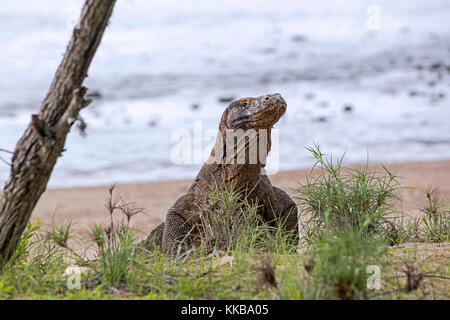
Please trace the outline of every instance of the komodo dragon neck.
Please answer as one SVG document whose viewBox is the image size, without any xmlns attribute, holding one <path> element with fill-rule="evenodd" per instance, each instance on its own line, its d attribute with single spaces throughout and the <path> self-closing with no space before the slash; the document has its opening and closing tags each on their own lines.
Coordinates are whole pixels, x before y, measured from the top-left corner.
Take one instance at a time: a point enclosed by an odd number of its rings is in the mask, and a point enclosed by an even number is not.
<svg viewBox="0 0 450 320">
<path fill-rule="evenodd" d="M 218 184 L 232 185 L 251 189 L 257 185 L 261 179 L 262 171 L 266 164 L 267 156 L 271 147 L 271 129 L 252 129 L 252 131 L 243 130 L 243 134 L 248 138 L 244 137 L 240 145 L 237 140 L 231 139 L 231 148 L 226 144 L 230 142 L 230 137 L 227 138 L 228 129 L 219 126 L 219 131 L 217 135 L 214 147 L 209 158 L 202 168 L 190 189 L 195 192 L 195 189 L 200 188 L 204 190 Z M 232 152 L 229 157 L 227 153 L 227 150 Z M 239 159 L 241 153 L 243 158 Z"/>
<path fill-rule="evenodd" d="M 203 166 L 192 185 L 190 191 L 196 194 L 207 194 L 203 191 L 213 188 L 217 185 L 234 186 L 238 188 L 253 188 L 262 178 L 261 171 L 264 167 L 271 144 L 270 136 L 272 127 L 286 111 L 286 103 L 279 93 L 254 98 L 248 97 L 233 101 L 227 108 L 222 115 L 216 140 L 214 147 L 209 158 Z"/>
<path fill-rule="evenodd" d="M 243 130 L 244 137 L 234 139 L 226 138 L 227 130 L 221 129 L 218 133 L 215 146 L 211 153 L 211 157 L 215 157 L 217 149 L 223 151 L 220 161 L 215 161 L 214 165 L 216 166 L 217 170 L 222 170 L 225 174 L 224 179 L 227 184 L 233 183 L 239 186 L 247 185 L 249 187 L 253 187 L 260 180 L 262 171 L 266 163 L 268 153 L 271 147 L 271 129 L 252 129 L 253 131 Z M 229 157 L 227 150 L 232 150 Z M 237 139 L 246 139 L 240 142 Z M 226 145 L 231 143 L 231 146 Z"/>
</svg>

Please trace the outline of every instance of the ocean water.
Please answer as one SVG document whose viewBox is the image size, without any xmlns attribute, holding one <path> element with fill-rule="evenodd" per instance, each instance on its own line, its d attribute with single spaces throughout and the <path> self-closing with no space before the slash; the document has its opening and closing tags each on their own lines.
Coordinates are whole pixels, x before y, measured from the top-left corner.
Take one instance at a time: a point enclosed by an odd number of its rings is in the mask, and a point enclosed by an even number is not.
<svg viewBox="0 0 450 320">
<path fill-rule="evenodd" d="M 201 163 L 177 165 L 170 156 L 177 143 L 172 137 L 179 129 L 193 133 L 196 124 L 200 124 L 204 132 L 216 129 L 221 115 L 228 103 L 221 100 L 280 92 L 288 103 L 287 113 L 275 127 L 279 133 L 279 166 L 280 170 L 308 167 L 314 162 L 304 147 L 318 142 L 325 152 L 338 156 L 346 151 L 346 162 L 386 162 L 450 159 L 450 3 L 444 0 L 425 1 L 389 0 L 369 1 L 323 1 L 259 0 L 239 1 L 119 0 L 84 84 L 95 94 L 94 102 L 81 113 L 88 125 L 86 138 L 73 129 L 68 138 L 65 155 L 58 161 L 49 183 L 50 188 L 157 180 L 193 178 Z M 37 113 L 64 52 L 83 1 L 23 0 L 1 3 L 0 12 L 0 148 L 12 150 L 28 123 L 32 113 Z M 0 185 L 8 178 L 9 168 L 0 161 Z M 8 153 L 0 153 L 0 157 L 8 161 Z M 206 138 L 205 149 L 212 142 Z"/>
</svg>

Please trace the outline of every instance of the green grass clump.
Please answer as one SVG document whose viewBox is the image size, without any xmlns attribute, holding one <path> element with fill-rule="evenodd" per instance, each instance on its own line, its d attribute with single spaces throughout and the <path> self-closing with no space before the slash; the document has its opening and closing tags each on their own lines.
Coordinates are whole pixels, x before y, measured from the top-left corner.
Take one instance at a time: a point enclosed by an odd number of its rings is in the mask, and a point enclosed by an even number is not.
<svg viewBox="0 0 450 320">
<path fill-rule="evenodd" d="M 110 285 L 119 285 L 121 281 L 125 280 L 134 260 L 136 246 L 134 243 L 134 239 L 130 230 L 125 229 L 119 232 L 113 231 L 107 234 L 98 230 L 96 231 L 98 250 L 97 257 L 104 283 Z"/>
<path fill-rule="evenodd" d="M 42 222 L 38 220 L 33 224 L 32 222 L 28 222 L 27 226 L 22 236 L 17 245 L 17 247 L 12 256 L 8 261 L 8 265 L 11 266 L 23 263 L 26 258 L 30 255 L 31 251 L 36 245 L 37 235 L 42 223 Z"/>
<path fill-rule="evenodd" d="M 426 195 L 427 199 L 426 203 L 422 211 L 425 214 L 422 220 L 424 227 L 425 235 L 425 239 L 426 239 L 432 242 L 441 242 L 450 240 L 450 208 L 444 208 L 443 201 L 439 195 L 439 190 L 435 188 L 428 187 L 426 191 Z"/>
<path fill-rule="evenodd" d="M 308 263 L 309 277 L 307 281 L 310 287 L 309 293 L 313 299 L 367 299 L 369 293 L 373 287 L 368 286 L 368 278 L 370 275 L 370 267 L 378 268 L 381 272 L 383 263 L 387 249 L 385 245 L 375 238 L 371 237 L 362 237 L 360 233 L 350 230 L 341 233 L 340 237 L 327 237 L 313 244 L 311 250 L 311 259 Z"/>
<path fill-rule="evenodd" d="M 282 221 L 274 221 L 273 226 L 265 223 L 258 214 L 259 203 L 249 203 L 244 189 L 227 188 L 220 188 L 217 186 L 211 192 L 209 196 L 209 205 L 204 208 L 199 216 L 199 220 L 195 226 L 197 232 L 193 242 L 199 245 L 200 250 L 209 253 L 216 251 L 222 251 L 228 253 L 237 250 L 249 250 L 294 252 L 296 249 L 295 242 L 283 230 Z"/>
<path fill-rule="evenodd" d="M 261 219 L 257 214 L 258 205 L 249 203 L 244 194 L 244 190 L 236 190 L 232 187 L 228 189 L 221 189 L 217 187 L 211 191 L 208 206 L 202 209 L 195 227 L 199 233 L 195 237 L 194 243 L 199 241 L 201 248 L 207 252 L 211 252 L 218 250 L 229 252 L 247 245 L 254 246 L 256 241 L 261 238 L 265 230 L 262 226 Z"/>
<path fill-rule="evenodd" d="M 71 233 L 72 223 L 73 222 L 69 221 L 60 225 L 56 225 L 53 223 L 50 230 L 47 234 L 50 239 L 54 242 L 61 247 L 66 248 L 67 248 Z"/>
<path fill-rule="evenodd" d="M 400 187 L 396 176 L 383 166 L 385 172 L 382 174 L 369 171 L 367 167 L 362 169 L 351 169 L 342 167 L 342 157 L 334 163 L 332 157 L 328 160 L 317 145 L 312 148 L 307 148 L 312 154 L 316 160 L 313 171 L 307 176 L 307 182 L 298 189 L 296 198 L 301 208 L 300 214 L 303 219 L 303 230 L 306 242 L 312 242 L 323 237 L 339 235 L 342 231 L 353 230 L 363 235 L 388 235 L 397 215 L 394 203 L 398 200 L 397 191 Z"/>
<path fill-rule="evenodd" d="M 126 280 L 127 276 L 133 265 L 135 258 L 135 251 L 137 247 L 134 241 L 132 230 L 129 225 L 133 216 L 142 212 L 141 208 L 135 208 L 130 205 L 125 203 L 121 197 L 114 195 L 115 185 L 112 185 L 109 190 L 109 195 L 105 204 L 110 217 L 110 226 L 106 230 L 96 226 L 91 230 L 93 239 L 97 247 L 97 255 L 96 266 L 98 266 L 104 284 L 112 286 L 117 286 Z M 113 217 L 117 211 L 121 212 L 126 218 L 126 223 L 122 220 L 119 226 L 115 224 Z"/>
<path fill-rule="evenodd" d="M 426 242 L 431 243 L 448 242 L 450 239 L 450 208 L 445 205 L 444 201 L 440 196 L 439 189 L 428 186 L 425 191 L 425 202 L 420 215 L 416 217 L 410 217 L 408 221 L 402 225 L 396 225 L 394 230 L 399 243 L 410 242 Z"/>
</svg>

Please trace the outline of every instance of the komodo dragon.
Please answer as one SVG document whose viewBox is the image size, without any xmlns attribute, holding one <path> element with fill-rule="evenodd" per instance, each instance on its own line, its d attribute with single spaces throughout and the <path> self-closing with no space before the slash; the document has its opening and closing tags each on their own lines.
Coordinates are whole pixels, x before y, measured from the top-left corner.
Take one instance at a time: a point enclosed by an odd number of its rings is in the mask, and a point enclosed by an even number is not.
<svg viewBox="0 0 450 320">
<path fill-rule="evenodd" d="M 259 205 L 258 213 L 267 223 L 274 224 L 277 217 L 281 219 L 285 230 L 297 233 L 298 214 L 296 205 L 290 197 L 282 190 L 272 185 L 267 176 L 262 171 L 265 165 L 267 154 L 270 150 L 271 144 L 270 136 L 272 127 L 286 111 L 287 104 L 279 93 L 252 98 L 243 98 L 232 102 L 225 110 L 220 121 L 219 130 L 214 147 L 209 158 L 203 166 L 185 195 L 181 196 L 168 211 L 165 221 L 155 228 L 144 242 L 147 247 L 151 242 L 160 245 L 167 251 L 174 250 L 176 244 L 188 235 L 192 228 L 202 206 L 209 203 L 208 198 L 211 190 L 219 184 L 226 187 L 245 188 L 250 192 L 247 196 L 249 201 L 257 200 Z M 255 145 L 255 141 L 259 148 L 267 148 L 265 154 L 258 156 L 256 161 L 252 161 L 250 150 L 254 153 L 250 147 Z M 230 133 L 245 132 L 249 138 L 244 138 L 246 148 L 239 148 L 239 144 Z M 227 153 L 227 140 L 231 140 L 232 148 Z M 245 161 L 239 161 L 238 155 L 245 154 Z M 256 132 L 256 137 L 247 133 Z M 266 139 L 258 139 L 263 137 L 265 131 Z M 257 143 L 262 140 L 264 144 Z M 226 154 L 231 153 L 231 157 Z"/>
</svg>

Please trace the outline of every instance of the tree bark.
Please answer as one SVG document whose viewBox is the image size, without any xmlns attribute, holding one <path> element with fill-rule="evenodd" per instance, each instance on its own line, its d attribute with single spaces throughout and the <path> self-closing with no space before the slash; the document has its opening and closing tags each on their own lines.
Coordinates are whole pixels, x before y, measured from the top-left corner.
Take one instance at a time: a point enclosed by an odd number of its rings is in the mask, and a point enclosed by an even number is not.
<svg viewBox="0 0 450 320">
<path fill-rule="evenodd" d="M 33 115 L 30 123 L 16 146 L 12 159 L 10 176 L 5 186 L 3 196 L 0 201 L 0 270 L 11 257 L 35 207 L 40 197 L 45 190 L 56 161 L 63 151 L 67 134 L 79 115 L 80 110 L 91 102 L 83 99 L 87 89 L 82 86 L 90 64 L 100 42 L 113 10 L 116 0 L 86 0 L 81 15 L 79 22 L 75 28 L 63 59 L 57 70 L 48 93 L 42 104 L 38 115 Z"/>
</svg>

